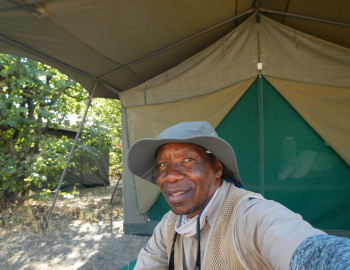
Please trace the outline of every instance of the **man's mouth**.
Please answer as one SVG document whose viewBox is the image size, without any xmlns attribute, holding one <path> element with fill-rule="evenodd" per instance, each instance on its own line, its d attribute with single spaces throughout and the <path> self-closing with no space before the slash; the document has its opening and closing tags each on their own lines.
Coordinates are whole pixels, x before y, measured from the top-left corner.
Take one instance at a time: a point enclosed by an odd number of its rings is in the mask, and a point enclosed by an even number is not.
<svg viewBox="0 0 350 270">
<path fill-rule="evenodd" d="M 179 189 L 174 189 L 172 190 L 168 190 L 166 193 L 168 198 L 171 203 L 179 203 L 188 197 L 190 192 L 190 189 L 185 189 L 177 190 Z"/>
<path fill-rule="evenodd" d="M 185 193 L 185 191 L 181 191 L 179 192 L 170 192 L 169 195 L 173 197 L 178 197 Z"/>
</svg>

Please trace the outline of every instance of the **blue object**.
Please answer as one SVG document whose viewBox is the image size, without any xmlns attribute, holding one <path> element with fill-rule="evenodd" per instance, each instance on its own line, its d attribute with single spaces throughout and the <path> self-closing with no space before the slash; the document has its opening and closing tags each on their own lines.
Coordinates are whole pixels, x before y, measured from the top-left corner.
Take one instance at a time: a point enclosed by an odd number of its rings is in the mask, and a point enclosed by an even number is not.
<svg viewBox="0 0 350 270">
<path fill-rule="evenodd" d="M 303 241 L 296 250 L 293 255 L 290 264 L 290 270 L 308 270 L 312 269 L 323 270 L 341 270 L 350 269 L 350 239 L 341 237 L 326 235 L 315 235 L 317 236 L 312 236 Z"/>
</svg>

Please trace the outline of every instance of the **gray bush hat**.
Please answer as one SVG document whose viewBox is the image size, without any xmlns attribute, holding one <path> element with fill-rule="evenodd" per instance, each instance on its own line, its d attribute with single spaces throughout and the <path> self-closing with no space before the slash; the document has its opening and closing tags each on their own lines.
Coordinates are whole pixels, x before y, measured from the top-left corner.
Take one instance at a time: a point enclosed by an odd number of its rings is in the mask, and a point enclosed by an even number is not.
<svg viewBox="0 0 350 270">
<path fill-rule="evenodd" d="M 157 138 L 147 138 L 141 139 L 132 144 L 127 155 L 127 164 L 130 171 L 134 174 L 151 182 L 155 183 L 157 171 L 156 158 L 156 153 L 159 147 L 168 143 L 189 143 L 198 145 L 209 151 L 223 163 L 224 167 L 223 177 L 231 178 L 241 184 L 241 180 L 239 175 L 236 158 L 234 151 L 229 143 L 219 137 L 215 131 L 208 122 L 202 121 L 198 122 L 181 122 L 161 132 Z"/>
</svg>

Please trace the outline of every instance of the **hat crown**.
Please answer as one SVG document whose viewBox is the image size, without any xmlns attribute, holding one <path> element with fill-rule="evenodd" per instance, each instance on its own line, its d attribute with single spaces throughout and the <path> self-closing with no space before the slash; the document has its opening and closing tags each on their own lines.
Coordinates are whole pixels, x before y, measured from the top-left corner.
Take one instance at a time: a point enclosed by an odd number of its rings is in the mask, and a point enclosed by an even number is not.
<svg viewBox="0 0 350 270">
<path fill-rule="evenodd" d="M 188 138 L 196 136 L 207 136 L 218 137 L 217 133 L 216 132 L 207 121 L 199 121 L 197 122 L 182 122 L 164 130 L 164 131 L 159 134 L 158 139 L 163 139 L 168 138 L 175 139 Z"/>
</svg>

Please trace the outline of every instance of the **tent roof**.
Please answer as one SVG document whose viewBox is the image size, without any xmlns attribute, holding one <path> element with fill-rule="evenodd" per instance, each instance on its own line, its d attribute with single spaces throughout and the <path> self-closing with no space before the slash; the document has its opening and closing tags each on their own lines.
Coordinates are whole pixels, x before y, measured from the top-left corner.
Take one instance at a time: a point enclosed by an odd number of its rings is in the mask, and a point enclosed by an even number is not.
<svg viewBox="0 0 350 270">
<path fill-rule="evenodd" d="M 101 0 L 0 0 L 0 52 L 23 56 L 46 63 L 59 69 L 82 84 L 91 93 L 96 81 L 95 97 L 119 98 L 120 93 L 144 82 L 176 65 L 205 48 L 238 26 L 255 10 L 285 25 L 344 47 L 350 48 L 350 1 L 338 0 L 312 0 L 308 1 L 288 0 L 199 0 L 187 1 L 181 0 L 157 1 L 153 0 L 125 1 Z"/>
</svg>

